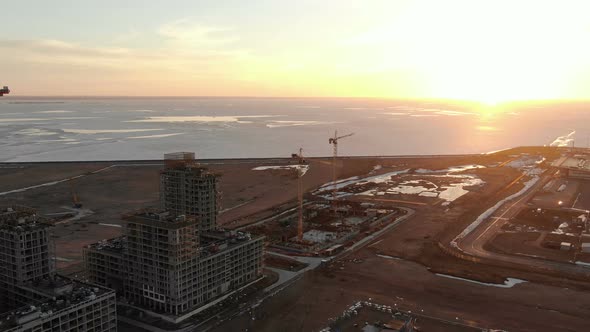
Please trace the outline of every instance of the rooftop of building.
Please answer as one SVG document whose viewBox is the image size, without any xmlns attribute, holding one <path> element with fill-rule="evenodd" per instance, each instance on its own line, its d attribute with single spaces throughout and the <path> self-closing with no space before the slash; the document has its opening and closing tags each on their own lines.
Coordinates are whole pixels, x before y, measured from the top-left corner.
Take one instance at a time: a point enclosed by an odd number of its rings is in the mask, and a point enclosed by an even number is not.
<svg viewBox="0 0 590 332">
<path fill-rule="evenodd" d="M 215 231 L 208 231 L 200 234 L 200 247 L 202 256 L 206 256 L 239 246 L 249 241 L 256 240 L 263 238 L 265 236 L 259 235 L 252 235 L 249 233 L 237 231 L 230 231 L 219 230 Z M 122 254 L 127 244 L 127 240 L 125 236 L 123 236 L 105 240 L 103 240 L 87 246 L 88 249 L 111 253 L 117 255 Z"/>
<path fill-rule="evenodd" d="M 164 155 L 165 169 L 161 172 L 188 171 L 196 175 L 213 176 L 218 176 L 218 174 L 211 171 L 206 167 L 201 165 L 195 158 L 195 153 L 191 152 L 172 152 Z"/>
<path fill-rule="evenodd" d="M 121 236 L 119 237 L 102 240 L 96 243 L 91 244 L 87 246 L 87 248 L 102 251 L 110 252 L 116 254 L 122 253 L 125 248 L 127 244 L 127 236 Z"/>
<path fill-rule="evenodd" d="M 590 155 L 586 154 L 569 154 L 560 158 L 553 162 L 553 166 L 555 167 L 571 169 L 582 171 L 586 171 L 590 172 Z"/>
<path fill-rule="evenodd" d="M 47 219 L 40 216 L 35 209 L 29 207 L 17 205 L 11 205 L 13 206 L 0 207 L 0 229 L 7 229 L 13 231 L 25 231 L 43 227 L 48 227 Z"/>
<path fill-rule="evenodd" d="M 114 291 L 103 287 L 83 282 L 62 276 L 56 276 L 53 280 L 48 279 L 42 280 L 30 285 L 22 286 L 22 289 L 39 294 L 45 295 L 47 300 L 37 304 L 24 306 L 15 310 L 4 313 L 0 315 L 0 331 L 4 331 L 25 323 L 35 320 L 55 315 L 62 311 L 70 309 L 84 302 L 96 300 L 98 298 L 112 294 Z"/>
<path fill-rule="evenodd" d="M 247 242 L 264 238 L 262 235 L 253 235 L 247 232 L 233 231 L 218 230 L 216 231 L 209 231 L 201 234 L 200 241 L 201 252 L 202 256 L 206 256 L 218 253 L 241 245 Z"/>
<path fill-rule="evenodd" d="M 184 215 L 177 215 L 165 210 L 157 209 L 144 209 L 136 211 L 123 215 L 123 219 L 128 221 L 146 223 L 144 224 L 152 223 L 155 225 L 163 226 L 168 225 L 186 225 L 198 222 L 194 216 Z"/>
</svg>

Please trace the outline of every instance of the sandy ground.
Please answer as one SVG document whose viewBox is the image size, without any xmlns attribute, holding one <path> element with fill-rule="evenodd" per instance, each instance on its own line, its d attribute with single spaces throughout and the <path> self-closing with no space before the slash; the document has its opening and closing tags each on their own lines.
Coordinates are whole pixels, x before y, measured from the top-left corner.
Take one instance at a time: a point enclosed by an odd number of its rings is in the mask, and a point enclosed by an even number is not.
<svg viewBox="0 0 590 332">
<path fill-rule="evenodd" d="M 505 188 L 520 174 L 516 170 L 506 167 L 471 170 L 486 182 L 485 186 L 459 199 L 448 209 L 431 199 L 424 198 L 425 206 L 406 205 L 417 210 L 414 217 L 349 257 L 362 259 L 360 263 L 345 262 L 343 266 L 337 264 L 326 270 L 310 272 L 293 286 L 261 305 L 258 310 L 263 318 L 253 321 L 248 317 L 239 317 L 221 327 L 217 331 L 239 331 L 251 325 L 257 331 L 302 331 L 316 330 L 326 325 L 328 318 L 337 316 L 351 303 L 371 297 L 375 302 L 391 305 L 397 304 L 408 310 L 420 310 L 438 317 L 473 322 L 480 326 L 500 328 L 516 331 L 581 331 L 589 329 L 590 296 L 583 286 L 528 273 L 464 262 L 444 255 L 436 246 L 438 242 L 449 241 L 487 207 L 517 188 Z M 0 196 L 0 204 L 20 203 L 36 207 L 43 213 L 64 212 L 63 206 L 71 207 L 73 187 L 84 205 L 92 214 L 73 222 L 56 226 L 55 231 L 58 256 L 70 261 L 59 263 L 62 267 L 80 262 L 82 245 L 121 233 L 119 214 L 158 203 L 158 171 L 162 165 L 145 165 L 113 167 L 105 171 L 68 182 Z M 227 209 L 220 217 L 220 223 L 228 225 L 237 220 L 241 223 L 254 221 L 262 215 L 271 214 L 280 206 L 293 201 L 296 196 L 296 177 L 288 171 L 252 171 L 255 166 L 291 162 L 291 160 L 274 161 L 270 164 L 264 162 L 216 163 L 210 167 L 221 174 L 222 210 Z M 339 178 L 368 173 L 378 164 L 385 169 L 418 168 L 437 169 L 466 164 L 495 165 L 511 160 L 514 150 L 495 155 L 432 159 L 344 159 L 339 170 Z M 83 164 L 23 164 L 21 168 L 0 168 L 0 192 L 41 184 L 100 169 L 111 164 Z M 331 181 L 330 159 L 313 159 L 309 171 L 304 178 L 304 187 L 309 190 Z M 490 282 L 515 277 L 533 281 L 508 288 L 497 288 L 437 276 L 430 271 L 438 271 Z M 398 260 L 382 258 L 377 253 L 402 258 Z M 399 196 L 400 200 L 417 198 Z"/>
<path fill-rule="evenodd" d="M 159 171 L 163 166 L 161 161 L 141 162 L 50 163 L 0 164 L 0 205 L 21 204 L 34 207 L 44 214 L 70 212 L 74 192 L 85 208 L 90 214 L 78 220 L 58 225 L 53 229 L 56 244 L 59 267 L 63 268 L 81 262 L 81 249 L 84 245 L 119 235 L 122 231 L 120 215 L 133 210 L 159 205 Z M 294 163 L 289 159 L 279 159 L 270 161 L 252 160 L 227 161 L 219 160 L 206 165 L 219 174 L 219 189 L 221 193 L 221 212 L 218 224 L 230 226 L 253 222 L 280 210 L 281 205 L 292 204 L 296 196 L 296 177 L 293 172 L 286 170 L 253 171 L 255 167 L 263 165 L 282 165 Z M 387 167 L 441 168 L 471 162 L 492 162 L 493 157 L 478 157 L 474 158 L 404 159 L 388 159 L 360 158 L 340 160 L 337 164 L 339 178 L 367 174 L 376 165 Z M 331 159 L 311 159 L 309 170 L 303 178 L 303 185 L 307 192 L 330 181 L 332 177 Z M 28 187 L 34 187 L 21 192 L 10 192 Z M 73 180 L 58 182 L 76 176 L 82 176 Z"/>
<path fill-rule="evenodd" d="M 584 331 L 590 327 L 587 317 L 590 312 L 590 302 L 587 292 L 530 283 L 519 284 L 511 288 L 497 288 L 436 276 L 421 265 L 408 261 L 387 259 L 375 256 L 370 250 L 363 250 L 354 256 L 365 260 L 359 264 L 345 263 L 342 270 L 338 267 L 325 271 L 312 272 L 283 293 L 269 300 L 256 310 L 256 315 L 263 318 L 253 321 L 248 317 L 240 317 L 214 331 L 243 331 L 247 328 L 252 331 L 316 331 L 325 326 L 329 317 L 336 317 L 353 302 L 370 298 L 375 302 L 429 315 L 453 320 L 457 318 L 463 322 L 485 327 L 500 328 L 512 331 Z"/>
</svg>

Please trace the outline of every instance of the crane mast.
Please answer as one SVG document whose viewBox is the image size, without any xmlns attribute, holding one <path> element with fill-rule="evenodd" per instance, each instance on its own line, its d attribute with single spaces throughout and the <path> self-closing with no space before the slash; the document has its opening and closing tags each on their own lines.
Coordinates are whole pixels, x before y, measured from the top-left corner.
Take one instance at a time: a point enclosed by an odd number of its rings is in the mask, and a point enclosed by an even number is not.
<svg viewBox="0 0 590 332">
<path fill-rule="evenodd" d="M 303 171 L 302 167 L 298 167 L 297 166 L 296 172 L 298 179 L 297 178 L 298 196 L 298 216 L 297 237 L 298 241 L 302 243 L 303 237 L 303 190 L 302 181 Z M 306 163 L 306 161 L 303 155 L 303 148 L 300 148 L 298 154 L 292 154 L 292 158 L 296 158 L 299 166 L 301 166 Z"/>
<path fill-rule="evenodd" d="M 337 183 L 336 185 L 337 176 L 336 163 L 338 155 L 338 140 L 354 135 L 354 133 L 347 134 L 342 136 L 338 136 L 337 130 L 336 130 L 333 138 L 329 138 L 329 144 L 333 144 L 333 150 L 332 173 L 333 180 L 332 199 L 332 203 L 334 210 L 336 206 L 337 190 Z"/>
</svg>

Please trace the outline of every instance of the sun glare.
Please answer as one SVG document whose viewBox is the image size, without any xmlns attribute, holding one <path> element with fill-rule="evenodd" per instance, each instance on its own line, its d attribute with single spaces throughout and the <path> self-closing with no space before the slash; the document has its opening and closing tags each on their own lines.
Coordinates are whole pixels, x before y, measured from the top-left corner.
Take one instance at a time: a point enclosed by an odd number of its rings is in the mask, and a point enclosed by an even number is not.
<svg viewBox="0 0 590 332">
<path fill-rule="evenodd" d="M 415 6 L 408 9 L 404 16 L 389 28 L 390 40 L 407 54 L 409 63 L 418 77 L 422 77 L 427 96 L 477 101 L 490 105 L 508 101 L 559 98 L 568 94 L 568 82 L 574 81 L 582 68 L 589 66 L 590 47 L 585 43 L 590 27 L 587 20 L 582 17 L 584 12 L 575 9 L 582 7 L 590 9 L 590 4 L 579 3 L 576 8 L 555 2 L 550 5 L 536 1 L 492 1 L 483 3 L 478 1 L 461 1 L 417 2 Z"/>
</svg>

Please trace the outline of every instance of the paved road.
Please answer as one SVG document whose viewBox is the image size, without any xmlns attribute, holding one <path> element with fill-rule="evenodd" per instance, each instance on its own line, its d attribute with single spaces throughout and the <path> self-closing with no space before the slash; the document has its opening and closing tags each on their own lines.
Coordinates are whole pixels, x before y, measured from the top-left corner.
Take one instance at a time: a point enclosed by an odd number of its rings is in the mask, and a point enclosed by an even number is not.
<svg viewBox="0 0 590 332">
<path fill-rule="evenodd" d="M 494 237 L 497 233 L 511 218 L 515 217 L 518 213 L 535 194 L 541 188 L 552 178 L 553 174 L 545 175 L 523 195 L 519 197 L 507 202 L 490 217 L 486 221 L 481 223 L 476 229 L 462 239 L 458 241 L 458 245 L 461 250 L 466 253 L 476 257 L 495 260 L 527 267 L 534 271 L 559 272 L 564 272 L 572 275 L 590 278 L 590 269 L 570 263 L 566 263 L 547 260 L 542 258 L 528 257 L 498 253 L 484 249 L 484 245 Z"/>
</svg>

